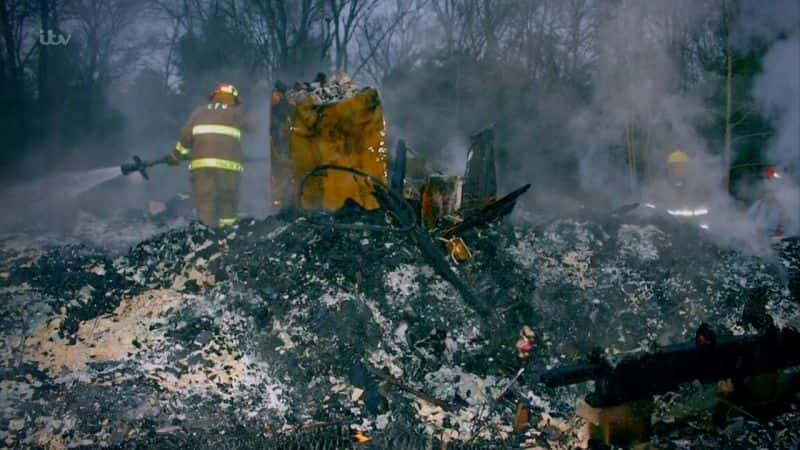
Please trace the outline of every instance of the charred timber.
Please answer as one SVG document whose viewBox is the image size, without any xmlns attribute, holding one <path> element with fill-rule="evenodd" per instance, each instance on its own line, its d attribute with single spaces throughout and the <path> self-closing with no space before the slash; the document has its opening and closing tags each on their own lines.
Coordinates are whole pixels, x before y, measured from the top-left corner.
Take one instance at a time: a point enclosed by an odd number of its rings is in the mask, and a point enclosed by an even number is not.
<svg viewBox="0 0 800 450">
<path fill-rule="evenodd" d="M 400 139 L 397 145 L 395 155 L 392 163 L 390 172 L 389 185 L 391 189 L 402 194 L 404 187 L 404 182 L 406 175 L 406 162 L 407 148 L 404 140 Z"/>
<path fill-rule="evenodd" d="M 443 236 L 448 238 L 456 236 L 474 227 L 486 225 L 511 213 L 515 207 L 517 199 L 529 190 L 531 184 L 527 184 L 499 199 L 493 201 L 487 204 L 475 212 L 466 216 L 464 220 L 443 232 Z"/>
<path fill-rule="evenodd" d="M 779 329 L 773 328 L 760 335 L 716 337 L 708 328 L 700 328 L 695 342 L 678 344 L 664 347 L 652 352 L 644 352 L 628 355 L 615 363 L 596 353 L 588 358 L 589 362 L 556 368 L 543 374 L 540 381 L 551 387 L 565 386 L 595 380 L 595 391 L 585 399 L 592 407 L 609 407 L 643 399 L 675 389 L 680 384 L 696 380 L 705 383 L 728 379 L 739 380 L 752 376 L 776 372 L 788 368 L 800 365 L 800 332 L 790 328 Z"/>
<path fill-rule="evenodd" d="M 492 126 L 470 135 L 470 146 L 467 157 L 467 163 L 463 188 L 463 206 L 468 210 L 478 207 L 496 198 L 497 184 L 497 176 L 494 141 L 494 128 Z"/>
</svg>

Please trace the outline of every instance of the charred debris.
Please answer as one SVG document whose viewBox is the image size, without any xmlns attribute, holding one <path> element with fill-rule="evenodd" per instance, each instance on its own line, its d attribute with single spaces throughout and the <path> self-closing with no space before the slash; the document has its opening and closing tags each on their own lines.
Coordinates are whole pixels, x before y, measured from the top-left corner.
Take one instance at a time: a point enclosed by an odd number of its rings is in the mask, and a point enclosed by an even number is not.
<svg viewBox="0 0 800 450">
<path fill-rule="evenodd" d="M 359 88 L 345 78 L 319 77 L 315 82 L 275 87 L 272 109 L 273 204 L 282 212 L 263 220 L 244 219 L 231 229 L 215 230 L 196 223 L 157 233 L 120 254 L 89 246 L 5 236 L 0 247 L 0 296 L 3 373 L 0 400 L 0 443 L 12 448 L 82 448 L 475 449 L 598 447 L 647 443 L 655 448 L 790 448 L 800 440 L 797 388 L 800 246 L 796 238 L 782 239 L 774 261 L 718 246 L 701 230 L 676 221 L 636 215 L 634 206 L 590 217 L 565 217 L 537 224 L 504 222 L 530 185 L 499 194 L 491 128 L 473 134 L 463 178 L 430 174 L 402 140 L 389 163 L 380 101 L 375 90 Z M 336 127 L 342 148 L 356 142 L 367 154 L 345 157 L 337 146 L 318 145 L 331 136 L 306 133 Z M 332 149 L 313 161 L 296 160 L 305 146 Z M 128 171 L 144 170 L 150 163 L 138 160 Z"/>
</svg>

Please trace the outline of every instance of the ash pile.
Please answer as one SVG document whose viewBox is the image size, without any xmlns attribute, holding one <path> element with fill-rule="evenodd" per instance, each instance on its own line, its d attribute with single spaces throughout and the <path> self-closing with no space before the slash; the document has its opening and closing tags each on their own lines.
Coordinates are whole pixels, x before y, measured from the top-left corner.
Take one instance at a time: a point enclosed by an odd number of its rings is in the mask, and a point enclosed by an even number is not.
<svg viewBox="0 0 800 450">
<path fill-rule="evenodd" d="M 299 82 L 286 92 L 287 99 L 293 104 L 299 104 L 310 100 L 314 104 L 318 105 L 336 103 L 353 97 L 359 93 L 370 89 L 370 88 L 360 87 L 347 76 L 342 74 L 334 74 L 329 77 L 323 73 L 319 73 L 313 82 Z"/>
<path fill-rule="evenodd" d="M 474 258 L 451 266 L 493 314 L 479 316 L 450 284 L 438 276 L 406 234 L 313 226 L 306 218 L 270 218 L 264 221 L 245 221 L 221 234 L 196 223 L 146 239 L 121 256 L 82 245 L 56 246 L 33 254 L 19 251 L 11 240 L 3 241 L 0 275 L 1 338 L 0 443 L 9 447 L 288 448 L 517 448 L 573 448 L 585 445 L 581 419 L 575 418 L 575 400 L 589 390 L 586 386 L 550 389 L 537 381 L 542 371 L 579 359 L 597 345 L 617 353 L 690 340 L 701 322 L 712 324 L 720 335 L 755 332 L 752 310 L 784 326 L 800 326 L 800 309 L 790 296 L 782 260 L 764 260 L 717 247 L 704 239 L 702 232 L 673 222 L 653 223 L 612 217 L 560 219 L 540 226 L 499 224 L 464 234 Z M 672 427 L 653 438 L 661 448 L 790 448 L 800 440 L 800 416 L 795 406 L 767 422 L 740 418 L 721 430 L 706 430 L 691 424 Z M 522 436 L 513 433 L 514 398 L 530 404 L 531 426 Z M 530 358 L 519 359 L 515 343 L 525 324 L 536 333 Z"/>
</svg>

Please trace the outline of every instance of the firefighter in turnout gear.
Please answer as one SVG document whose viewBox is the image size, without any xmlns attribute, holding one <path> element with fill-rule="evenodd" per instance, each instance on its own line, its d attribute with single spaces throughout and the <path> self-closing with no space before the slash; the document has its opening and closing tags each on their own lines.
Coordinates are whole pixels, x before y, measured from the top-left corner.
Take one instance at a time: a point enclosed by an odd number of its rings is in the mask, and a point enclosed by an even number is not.
<svg viewBox="0 0 800 450">
<path fill-rule="evenodd" d="M 657 204 L 661 208 L 667 208 L 671 210 L 680 210 L 690 206 L 694 207 L 707 201 L 707 186 L 708 182 L 704 177 L 701 164 L 692 161 L 686 152 L 677 149 L 669 153 L 666 162 L 666 170 L 665 175 L 649 185 L 645 190 L 645 200 Z"/>
<path fill-rule="evenodd" d="M 238 90 L 232 84 L 220 83 L 210 95 L 208 104 L 196 108 L 181 131 L 180 138 L 174 150 L 167 158 L 170 165 L 178 165 L 181 161 L 188 160 L 194 206 L 201 221 L 208 226 L 223 227 L 235 224 L 238 211 L 241 176 L 243 171 L 243 153 L 240 142 L 243 129 L 249 129 L 248 122 L 240 107 Z"/>
<path fill-rule="evenodd" d="M 676 192 L 684 192 L 688 189 L 689 167 L 689 155 L 682 150 L 676 149 L 669 154 L 667 160 L 667 181 L 670 187 Z"/>
<path fill-rule="evenodd" d="M 687 153 L 679 149 L 675 149 L 669 153 L 666 159 L 666 171 L 665 176 L 648 185 L 645 189 L 643 198 L 646 206 L 667 214 L 681 221 L 695 223 L 704 229 L 709 229 L 711 192 L 711 179 L 707 177 L 703 171 L 703 164 L 692 160 Z"/>
<path fill-rule="evenodd" d="M 760 235 L 769 238 L 779 239 L 784 237 L 784 225 L 787 215 L 782 204 L 779 200 L 777 193 L 781 179 L 780 173 L 774 167 L 769 167 L 765 172 L 763 182 L 759 189 L 762 193 L 762 198 L 754 203 L 748 210 L 747 215 Z"/>
</svg>

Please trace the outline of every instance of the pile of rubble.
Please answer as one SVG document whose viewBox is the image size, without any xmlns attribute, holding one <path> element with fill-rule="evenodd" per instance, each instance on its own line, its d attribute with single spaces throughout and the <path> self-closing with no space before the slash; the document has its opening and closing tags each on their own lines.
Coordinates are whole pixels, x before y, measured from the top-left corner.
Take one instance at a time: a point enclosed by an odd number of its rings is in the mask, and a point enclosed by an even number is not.
<svg viewBox="0 0 800 450">
<path fill-rule="evenodd" d="M 635 218 L 560 219 L 541 226 L 500 224 L 465 234 L 474 258 L 452 267 L 492 312 L 491 317 L 478 317 L 451 285 L 438 276 L 406 234 L 315 226 L 305 219 L 273 219 L 245 222 L 221 234 L 194 223 L 144 240 L 122 256 L 82 245 L 53 246 L 30 254 L 15 245 L 19 236 L 2 240 L 0 272 L 0 358 L 3 362 L 0 395 L 0 445 L 52 447 L 138 446 L 291 448 L 304 439 L 318 443 L 315 448 L 348 448 L 358 438 L 372 441 L 359 448 L 421 448 L 443 440 L 452 448 L 504 448 L 526 442 L 544 448 L 573 448 L 586 443 L 581 420 L 574 417 L 575 399 L 587 392 L 587 386 L 551 389 L 537 382 L 542 371 L 578 359 L 597 345 L 616 353 L 691 340 L 699 323 L 708 322 L 722 335 L 755 332 L 743 311 L 753 307 L 750 292 L 758 288 L 763 304 L 757 306 L 783 326 L 800 327 L 800 308 L 790 297 L 781 260 L 762 260 L 712 245 L 697 231 L 672 222 L 639 224 Z M 699 432 L 694 425 L 668 428 L 653 439 L 664 448 L 751 448 L 760 444 L 786 448 L 800 440 L 800 413 L 791 409 L 768 423 L 739 419 L 723 430 Z M 495 399 L 508 385 L 515 395 L 532 405 L 531 428 L 522 436 L 513 434 L 514 402 Z M 536 332 L 530 359 L 518 359 L 515 343 L 525 324 Z"/>
<path fill-rule="evenodd" d="M 285 93 L 287 98 L 292 104 L 299 104 L 305 102 L 310 98 L 314 104 L 318 105 L 336 103 L 348 99 L 365 90 L 370 89 L 360 87 L 347 76 L 342 74 L 337 74 L 327 77 L 322 73 L 312 82 L 297 83 Z"/>
</svg>

